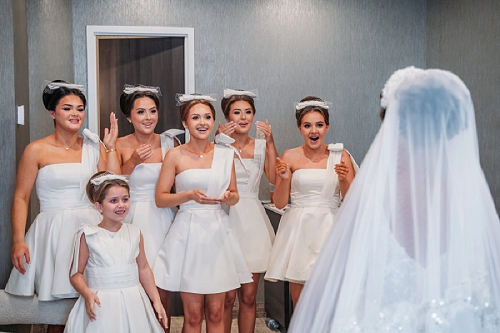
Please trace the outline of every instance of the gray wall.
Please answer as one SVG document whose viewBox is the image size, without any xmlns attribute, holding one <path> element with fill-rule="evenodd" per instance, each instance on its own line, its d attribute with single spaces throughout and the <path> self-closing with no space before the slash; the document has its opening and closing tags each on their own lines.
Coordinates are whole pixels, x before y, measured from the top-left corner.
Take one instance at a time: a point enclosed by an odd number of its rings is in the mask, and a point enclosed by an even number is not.
<svg viewBox="0 0 500 333">
<path fill-rule="evenodd" d="M 222 94 L 224 88 L 258 89 L 257 120 L 268 119 L 273 127 L 279 152 L 303 144 L 295 124 L 293 103 L 310 94 L 319 96 L 333 103 L 333 120 L 328 139 L 332 142 L 343 142 L 358 161 L 362 160 L 378 128 L 379 93 L 385 81 L 394 70 L 410 64 L 425 66 L 425 25 L 426 11 L 425 0 L 307 0 L 281 1 L 257 0 L 221 0 L 208 2 L 204 0 L 150 0 L 142 1 L 140 6 L 131 6 L 128 0 L 97 0 L 77 1 L 73 3 L 73 34 L 75 62 L 75 80 L 80 83 L 86 82 L 86 25 L 133 25 L 182 26 L 195 28 L 195 79 L 197 92 Z M 217 116 L 222 121 L 222 113 L 219 109 Z"/>
<path fill-rule="evenodd" d="M 62 79 L 70 82 L 74 82 L 73 67 L 74 61 L 73 57 L 72 34 L 72 4 L 70 0 L 27 0 L 29 63 L 30 132 L 30 140 L 34 141 L 53 133 L 54 129 L 53 121 L 43 106 L 42 93 L 47 81 Z M 33 191 L 30 206 L 31 217 L 35 217 L 39 210 L 39 203 Z"/>
<path fill-rule="evenodd" d="M 2 46 L 0 49 L 0 88 L 0 122 L 0 190 L 1 188 L 0 202 L 0 289 L 3 289 L 7 281 L 12 266 L 10 263 L 10 250 L 12 242 L 11 236 L 10 217 L 10 207 L 15 183 L 16 167 L 16 126 L 14 76 L 14 49 L 13 10 L 11 1 L 0 1 L 0 39 Z"/>
<path fill-rule="evenodd" d="M 500 51 L 500 2 L 496 0 L 428 0 L 427 37 L 427 67 L 447 69 L 457 74 L 465 83 L 469 87 L 475 107 L 479 147 L 482 166 L 496 204 L 497 213 L 500 209 L 500 155 L 499 151 L 500 143 L 500 67 L 498 63 Z"/>
</svg>

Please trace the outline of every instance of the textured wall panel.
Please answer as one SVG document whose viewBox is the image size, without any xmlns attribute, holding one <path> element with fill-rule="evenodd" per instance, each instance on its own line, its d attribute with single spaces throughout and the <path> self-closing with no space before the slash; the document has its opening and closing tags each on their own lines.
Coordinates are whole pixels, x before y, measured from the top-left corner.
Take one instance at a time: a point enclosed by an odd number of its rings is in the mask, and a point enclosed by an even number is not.
<svg viewBox="0 0 500 333">
<path fill-rule="evenodd" d="M 362 160 L 379 126 L 379 94 L 385 81 L 394 70 L 407 65 L 425 66 L 425 0 L 274 0 L 227 0 L 209 1 L 143 0 L 138 6 L 136 1 L 116 0 L 90 0 L 86 1 L 73 1 L 73 32 L 76 82 L 86 82 L 85 25 L 131 25 L 182 26 L 195 27 L 195 61 L 196 91 L 204 93 L 222 93 L 223 88 L 259 89 L 259 97 L 256 103 L 258 121 L 268 119 L 274 129 L 278 152 L 303 144 L 295 125 L 293 103 L 308 95 L 316 95 L 333 103 L 331 115 L 333 120 L 328 137 L 329 142 L 342 142 L 358 161 Z M 222 120 L 222 113 L 218 107 L 218 120 Z"/>
<path fill-rule="evenodd" d="M 71 1 L 67 0 L 27 0 L 28 34 L 29 61 L 30 111 L 30 141 L 36 140 L 53 133 L 54 129 L 53 121 L 44 107 L 42 101 L 42 92 L 46 82 L 56 79 L 62 79 L 70 82 L 74 81 L 73 68 L 72 12 Z M 33 191 L 30 204 L 31 217 L 35 217 L 39 210 L 39 204 Z"/>
<path fill-rule="evenodd" d="M 499 22 L 500 12 L 500 2 L 496 0 L 483 0 L 479 1 L 465 0 L 428 0 L 427 66 L 450 70 L 460 76 L 470 90 L 475 106 L 479 148 L 482 166 L 496 204 L 497 213 L 500 209 L 500 155 L 499 151 L 500 143 L 500 68 L 498 64 L 500 51 L 500 26 Z"/>
<path fill-rule="evenodd" d="M 0 1 L 0 41 L 2 41 L 2 47 L 0 47 L 0 87 L 0 125 L 0 187 L 2 194 L 0 204 L 0 289 L 4 288 L 10 273 L 11 266 L 10 261 L 10 252 L 12 241 L 10 221 L 10 207 L 15 184 L 16 164 L 15 126 L 16 122 L 15 109 L 14 70 L 13 16 L 12 2 L 10 1 Z"/>
</svg>

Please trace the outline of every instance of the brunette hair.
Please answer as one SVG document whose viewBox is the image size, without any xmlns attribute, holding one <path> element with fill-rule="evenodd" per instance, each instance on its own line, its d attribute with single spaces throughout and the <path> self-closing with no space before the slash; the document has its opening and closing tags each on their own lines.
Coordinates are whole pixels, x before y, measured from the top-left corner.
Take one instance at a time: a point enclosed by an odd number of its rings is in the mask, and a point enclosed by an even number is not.
<svg viewBox="0 0 500 333">
<path fill-rule="evenodd" d="M 226 119 L 228 119 L 231 106 L 234 102 L 239 101 L 244 101 L 249 103 L 252 109 L 254 115 L 256 111 L 254 104 L 254 100 L 252 97 L 245 95 L 233 95 L 227 98 L 223 98 L 221 101 L 221 107 L 224 115 Z M 243 90 L 239 90 L 237 91 L 241 91 Z"/>
<path fill-rule="evenodd" d="M 86 106 L 86 99 L 84 95 L 81 90 L 74 88 L 70 88 L 65 86 L 61 86 L 53 89 L 49 87 L 50 83 L 63 83 L 67 84 L 68 82 L 61 80 L 54 80 L 45 86 L 42 96 L 43 103 L 47 111 L 55 111 L 56 107 L 61 99 L 69 95 L 74 95 L 80 98 L 85 108 Z"/>
<path fill-rule="evenodd" d="M 298 110 L 296 110 L 296 114 L 295 114 L 297 122 L 297 126 L 300 127 L 302 122 L 303 117 L 308 113 L 313 112 L 313 111 L 318 112 L 323 115 L 324 119 L 326 125 L 329 125 L 329 116 L 328 109 L 320 107 L 321 106 L 307 106 L 302 109 Z M 324 102 L 321 98 L 313 96 L 308 96 L 299 101 L 301 102 L 312 101 L 317 101 Z"/>
<path fill-rule="evenodd" d="M 215 109 L 213 105 L 210 101 L 202 99 L 201 100 L 197 99 L 193 99 L 193 100 L 188 101 L 180 105 L 180 113 L 181 119 L 182 121 L 186 121 L 190 110 L 194 105 L 201 104 L 208 106 L 210 108 L 212 115 L 215 121 Z M 198 94 L 191 94 L 194 95 L 200 95 Z"/>
<path fill-rule="evenodd" d="M 108 175 L 113 175 L 113 173 L 106 171 L 102 171 L 97 173 L 92 176 L 87 184 L 86 189 L 86 193 L 89 200 L 93 203 L 97 202 L 102 203 L 108 192 L 111 187 L 118 186 L 126 188 L 130 195 L 130 188 L 127 182 L 121 179 L 112 179 L 103 181 L 100 185 L 95 185 L 91 183 L 92 180 L 101 176 Z"/>
<path fill-rule="evenodd" d="M 122 112 L 126 117 L 130 117 L 131 111 L 133 108 L 135 100 L 145 97 L 149 98 L 153 100 L 158 111 L 159 109 L 159 99 L 158 95 L 153 92 L 149 91 L 136 91 L 130 94 L 127 94 L 123 91 L 120 97 L 120 108 Z M 134 87 L 146 87 L 139 84 L 135 84 Z"/>
</svg>

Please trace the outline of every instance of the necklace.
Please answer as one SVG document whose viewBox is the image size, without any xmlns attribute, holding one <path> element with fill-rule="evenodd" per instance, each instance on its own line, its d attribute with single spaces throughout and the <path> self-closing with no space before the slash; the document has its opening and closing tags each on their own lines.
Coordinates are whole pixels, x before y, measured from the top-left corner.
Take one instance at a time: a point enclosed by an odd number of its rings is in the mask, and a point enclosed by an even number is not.
<svg viewBox="0 0 500 333">
<path fill-rule="evenodd" d="M 195 155 L 199 156 L 199 158 L 203 158 L 205 153 L 206 155 L 211 149 L 210 145 L 209 144 L 208 150 L 205 151 L 200 153 L 201 152 L 196 152 L 192 150 L 186 145 L 184 145 L 187 150 L 191 153 Z"/>
<path fill-rule="evenodd" d="M 316 163 L 320 161 L 325 158 L 325 154 L 323 153 L 321 154 L 319 158 L 315 158 L 314 156 L 312 157 L 307 156 L 306 151 L 303 146 L 303 148 L 304 156 L 309 159 L 314 163 Z"/>
<path fill-rule="evenodd" d="M 59 145 L 56 141 L 56 146 L 63 148 L 67 151 L 77 144 L 78 140 L 78 138 L 72 145 L 68 147 L 63 147 L 65 146 Z"/>
<path fill-rule="evenodd" d="M 241 154 L 242 152 L 242 151 L 250 141 L 250 139 L 248 136 L 245 140 L 245 141 L 244 145 L 241 148 L 237 147 L 234 143 L 233 145 Z"/>
</svg>

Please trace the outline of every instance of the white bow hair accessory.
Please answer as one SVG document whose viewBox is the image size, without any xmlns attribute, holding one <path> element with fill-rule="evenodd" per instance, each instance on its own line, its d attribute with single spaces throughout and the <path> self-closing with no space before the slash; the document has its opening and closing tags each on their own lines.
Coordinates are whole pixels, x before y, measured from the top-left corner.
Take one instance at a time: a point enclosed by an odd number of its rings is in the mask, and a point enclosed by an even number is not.
<svg viewBox="0 0 500 333">
<path fill-rule="evenodd" d="M 256 91 L 251 90 L 245 91 L 236 90 L 230 89 L 224 89 L 223 94 L 223 98 L 228 98 L 232 96 L 248 96 L 252 98 L 257 98 L 257 96 Z"/>
<path fill-rule="evenodd" d="M 179 106 L 189 101 L 194 100 L 206 100 L 210 102 L 214 102 L 218 100 L 214 97 L 215 95 L 202 95 L 182 94 L 177 94 L 176 97 L 177 103 L 178 101 L 177 106 Z"/>
<path fill-rule="evenodd" d="M 81 91 L 79 92 L 84 92 L 85 90 L 85 86 L 71 83 L 59 82 L 48 82 L 46 85 L 46 90 L 45 88 L 44 92 L 47 92 L 63 87 L 70 89 L 75 89 Z"/>
<path fill-rule="evenodd" d="M 161 96 L 161 92 L 159 87 L 149 86 L 134 86 L 129 84 L 125 84 L 124 86 L 123 93 L 127 94 L 128 95 L 132 94 L 135 92 L 150 92 L 159 96 Z"/>
<path fill-rule="evenodd" d="M 324 101 L 311 100 L 309 101 L 299 102 L 295 107 L 297 111 L 304 109 L 305 107 L 312 106 L 318 106 L 320 107 L 328 110 L 329 108 L 329 103 Z"/>
<path fill-rule="evenodd" d="M 95 178 L 90 181 L 92 185 L 98 186 L 102 184 L 104 182 L 108 180 L 120 180 L 124 181 L 128 183 L 128 180 L 126 176 L 113 174 L 106 174 Z"/>
</svg>

